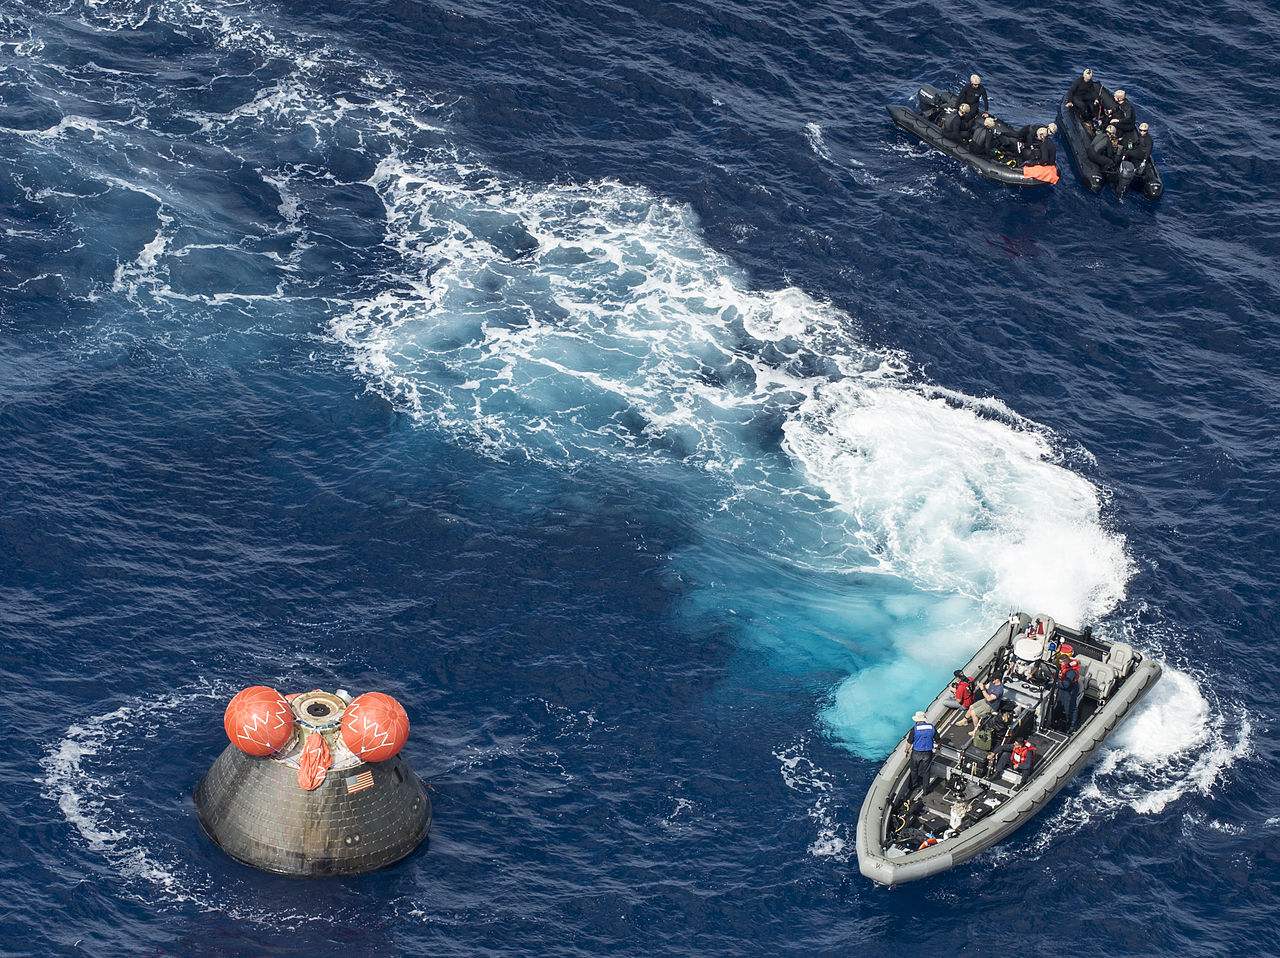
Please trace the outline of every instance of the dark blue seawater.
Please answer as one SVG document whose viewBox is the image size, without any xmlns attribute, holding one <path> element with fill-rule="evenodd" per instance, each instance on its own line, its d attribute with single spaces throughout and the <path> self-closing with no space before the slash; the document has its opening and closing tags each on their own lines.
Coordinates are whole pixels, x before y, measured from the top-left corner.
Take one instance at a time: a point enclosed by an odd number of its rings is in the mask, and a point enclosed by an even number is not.
<svg viewBox="0 0 1280 958">
<path fill-rule="evenodd" d="M 1280 759 L 1274 742 L 1280 489 L 1280 139 L 1268 105 L 1280 70 L 1280 12 L 1260 0 L 1097 3 L 1044 10 L 1013 3 L 389 0 L 9 0 L 0 6 L 0 637 L 8 732 L 1 764 L 0 952 L 27 955 L 1273 955 L 1280 923 Z M 963 870 L 887 892 L 858 875 L 852 832 L 865 788 L 912 713 L 1013 608 L 1089 625 L 1163 660 L 1165 677 L 1098 758 L 1028 827 Z M 288 881 L 235 864 L 199 831 L 190 790 L 225 744 L 220 716 L 232 693 L 249 684 L 389 692 L 414 724 L 405 754 L 431 787 L 437 817 L 427 844 L 393 869 L 354 880 Z M 989 183 L 894 129 L 882 106 L 981 72 L 998 113 L 1019 124 L 1047 118 L 1083 66 L 1129 93 L 1152 127 L 1167 194 L 1159 203 L 1087 194 L 1060 147 L 1061 184 L 1030 197 Z"/>
</svg>

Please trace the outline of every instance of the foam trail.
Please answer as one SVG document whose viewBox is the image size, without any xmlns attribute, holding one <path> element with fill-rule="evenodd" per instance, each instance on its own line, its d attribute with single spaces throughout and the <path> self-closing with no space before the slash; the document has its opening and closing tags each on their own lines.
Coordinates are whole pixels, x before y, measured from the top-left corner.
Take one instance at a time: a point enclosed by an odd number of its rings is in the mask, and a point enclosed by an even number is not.
<svg viewBox="0 0 1280 958">
<path fill-rule="evenodd" d="M 383 160 L 370 183 L 385 200 L 389 234 L 403 257 L 407 289 L 361 302 L 330 325 L 371 385 L 424 421 L 493 452 L 574 466 L 611 460 L 668 477 L 681 465 L 689 492 L 708 503 L 705 539 L 675 558 L 695 581 L 716 584 L 690 604 L 697 614 L 737 608 L 748 637 L 848 672 L 822 719 L 833 734 L 864 754 L 882 753 L 893 740 L 906 705 L 928 699 L 948 670 L 939 664 L 964 659 L 1012 607 L 1051 611 L 1066 622 L 1090 621 L 1114 607 L 1132 570 L 1121 537 L 1104 529 L 1098 490 L 1064 465 L 1048 432 L 995 402 L 949 393 L 914 379 L 901 356 L 861 344 L 852 318 L 796 289 L 757 291 L 731 262 L 707 247 L 689 210 L 622 183 L 534 188 L 471 169 L 464 188 L 455 171 L 395 154 Z M 829 603 L 832 585 L 849 593 L 843 610 Z"/>
<path fill-rule="evenodd" d="M 193 115 L 192 142 L 240 158 L 273 191 L 260 244 L 229 228 L 220 211 L 192 208 L 180 169 L 138 172 L 129 139 L 163 132 L 72 119 L 28 139 L 121 194 L 136 211 L 133 261 L 122 261 L 106 294 L 127 300 L 126 311 L 194 344 L 223 343 L 227 321 L 300 316 L 309 335 L 318 296 L 332 313 L 327 328 L 369 388 L 457 442 L 562 468 L 618 469 L 668 485 L 702 522 L 690 545 L 671 559 L 674 572 L 697 584 L 689 611 L 729 618 L 744 641 L 770 649 L 780 669 L 818 662 L 836 684 L 821 721 L 834 736 L 867 756 L 885 751 L 904 715 L 1013 608 L 1049 612 L 1067 623 L 1093 620 L 1116 606 L 1131 572 L 1123 538 L 1105 527 L 1099 492 L 1067 466 L 1052 435 L 993 401 L 949 393 L 921 380 L 904 356 L 863 342 L 855 318 L 798 289 L 758 290 L 734 262 L 706 244 L 691 208 L 622 182 L 541 185 L 515 181 L 465 153 L 449 132 L 448 110 L 323 38 L 291 34 L 239 4 L 191 0 L 152 7 L 93 6 L 84 12 L 96 28 L 127 29 L 141 12 L 197 30 L 215 49 L 244 52 L 272 63 L 260 91 L 229 112 Z M 378 273 L 331 285 L 301 280 L 311 248 L 331 251 L 334 186 L 373 192 L 385 218 L 363 208 L 343 221 L 344 235 L 377 251 Z M 333 146 L 349 152 L 359 142 L 358 184 L 328 169 Z M 188 290 L 173 280 L 199 262 L 227 288 Z M 830 154 L 821 127 L 805 128 L 816 156 Z"/>
</svg>

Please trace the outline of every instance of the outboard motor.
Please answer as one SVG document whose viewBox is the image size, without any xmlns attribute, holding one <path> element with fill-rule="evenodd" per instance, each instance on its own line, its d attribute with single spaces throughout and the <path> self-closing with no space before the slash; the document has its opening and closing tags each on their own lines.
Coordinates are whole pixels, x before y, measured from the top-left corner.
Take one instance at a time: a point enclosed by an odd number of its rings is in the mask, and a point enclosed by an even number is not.
<svg viewBox="0 0 1280 958">
<path fill-rule="evenodd" d="M 1123 202 L 1123 198 L 1136 174 L 1136 170 L 1133 164 L 1127 160 L 1123 160 L 1120 165 L 1117 175 L 1115 187 L 1116 195 L 1118 202 Z"/>
</svg>

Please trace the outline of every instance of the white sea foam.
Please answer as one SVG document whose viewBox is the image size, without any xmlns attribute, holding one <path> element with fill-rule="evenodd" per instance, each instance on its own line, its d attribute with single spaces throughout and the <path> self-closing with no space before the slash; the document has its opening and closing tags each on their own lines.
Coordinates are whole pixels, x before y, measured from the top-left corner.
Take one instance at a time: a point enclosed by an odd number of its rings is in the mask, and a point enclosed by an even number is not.
<svg viewBox="0 0 1280 958">
<path fill-rule="evenodd" d="M 56 803 L 66 819 L 91 849 L 113 863 L 122 877 L 130 882 L 140 881 L 172 891 L 180 886 L 181 864 L 161 847 L 149 848 L 143 839 L 147 819 L 130 814 L 127 796 L 132 790 L 130 782 L 147 780 L 151 771 L 151 740 L 161 731 L 166 719 L 196 698 L 208 697 L 210 692 L 190 690 L 162 701 L 134 702 L 70 726 L 62 740 L 52 747 L 41 761 L 43 795 Z M 119 768 L 122 760 L 134 762 L 118 779 L 102 771 L 109 766 Z"/>
<path fill-rule="evenodd" d="M 814 153 L 827 162 L 832 162 L 832 156 L 825 142 L 821 125 L 815 122 L 808 122 L 805 127 L 805 134 L 810 146 Z"/>
<path fill-rule="evenodd" d="M 293 71 L 229 113 L 195 117 L 201 136 L 217 147 L 259 129 L 310 130 L 318 142 L 355 133 L 375 169 L 367 182 L 384 204 L 386 246 L 399 257 L 367 296 L 334 306 L 328 333 L 348 351 L 360 379 L 426 425 L 480 449 L 569 468 L 612 461 L 634 472 L 683 470 L 691 497 L 705 503 L 705 536 L 671 561 L 704 587 L 691 601 L 705 609 L 738 608 L 743 639 L 776 649 L 778 662 L 818 660 L 850 677 L 833 690 L 820 721 L 835 736 L 863 754 L 884 754 L 906 712 L 1010 609 L 1045 610 L 1070 623 L 1092 620 L 1115 607 L 1132 572 L 1123 537 L 1107 527 L 1102 496 L 1065 458 L 1055 437 L 994 401 L 941 390 L 912 370 L 910 359 L 863 342 L 855 318 L 798 289 L 757 289 L 741 269 L 707 243 L 690 208 L 626 183 L 537 184 L 507 178 L 462 151 L 431 104 L 316 37 L 281 36 L 243 5 L 177 0 L 158 4 L 93 3 L 86 13 L 98 28 L 128 29 L 142 14 L 209 31 L 218 46 L 294 63 Z M 172 196 L 142 176 L 112 185 L 147 191 L 161 203 L 155 233 L 115 275 L 114 292 L 222 304 L 240 291 L 177 292 L 167 287 L 166 269 L 198 248 L 172 246 L 186 215 Z M 325 210 L 306 208 L 315 191 L 308 170 L 284 166 L 267 173 L 298 252 L 308 246 L 307 223 L 325 220 Z M 70 118 L 33 138 L 117 137 L 106 123 Z M 805 132 L 816 155 L 830 159 L 821 127 L 810 123 Z M 345 73 L 352 95 L 330 92 Z M 914 152 L 910 144 L 894 143 L 886 153 Z M 252 296 L 275 298 L 268 283 Z"/>
<path fill-rule="evenodd" d="M 835 810 L 845 803 L 845 798 L 837 795 L 831 775 L 815 763 L 808 754 L 808 743 L 803 740 L 775 751 L 774 756 L 779 762 L 779 770 L 787 787 L 804 796 L 812 803 L 808 810 L 808 815 L 814 826 L 815 836 L 808 848 L 808 853 L 816 857 L 847 858 L 853 845 L 845 827 L 837 819 Z"/>
<path fill-rule="evenodd" d="M 739 268 L 704 242 L 692 211 L 634 186 L 613 182 L 541 186 L 512 182 L 463 158 L 402 150 L 384 157 L 369 182 L 386 204 L 388 241 L 402 256 L 398 288 L 356 303 L 329 326 L 369 385 L 418 418 L 481 449 L 572 467 L 612 460 L 657 471 L 681 463 L 708 504 L 707 543 L 820 576 L 782 596 L 761 585 L 758 563 L 748 561 L 694 604 L 755 608 L 746 623 L 793 619 L 788 640 L 797 656 L 824 655 L 847 633 L 864 654 L 847 659 L 850 678 L 836 690 L 822 720 L 839 737 L 866 754 L 881 753 L 897 734 L 904 702 L 918 701 L 944 674 L 938 662 L 963 658 L 1009 609 L 1049 610 L 1066 622 L 1092 621 L 1115 606 L 1132 571 L 1123 538 L 1106 528 L 1099 491 L 1069 467 L 1052 434 L 993 400 L 959 395 L 923 381 L 900 354 L 863 344 L 854 318 L 796 289 L 756 290 Z M 830 574 L 863 576 L 844 613 L 829 605 Z M 699 545 L 677 561 L 708 564 L 725 567 Z M 868 594 L 885 631 L 866 635 Z M 813 606 L 824 607 L 826 621 L 816 633 L 806 632 Z"/>
</svg>

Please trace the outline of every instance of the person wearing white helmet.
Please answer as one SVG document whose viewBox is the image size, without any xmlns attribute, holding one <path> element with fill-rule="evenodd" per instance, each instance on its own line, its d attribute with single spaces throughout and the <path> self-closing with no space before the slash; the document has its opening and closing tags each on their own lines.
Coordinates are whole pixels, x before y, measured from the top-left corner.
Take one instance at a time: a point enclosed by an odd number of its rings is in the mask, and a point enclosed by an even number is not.
<svg viewBox="0 0 1280 958">
<path fill-rule="evenodd" d="M 989 101 L 987 92 L 978 73 L 970 76 L 970 82 L 963 87 L 957 95 L 957 108 L 962 104 L 968 104 L 972 113 L 975 117 L 979 114 L 985 116 L 989 110 Z"/>
<path fill-rule="evenodd" d="M 1076 78 L 1068 92 L 1066 106 L 1075 111 L 1083 123 L 1090 124 L 1098 119 L 1100 107 L 1101 83 L 1093 79 L 1093 69 L 1086 68 L 1080 77 Z"/>
<path fill-rule="evenodd" d="M 1110 104 L 1104 103 L 1103 118 L 1116 126 L 1118 134 L 1123 138 L 1135 129 L 1134 110 L 1133 105 L 1128 101 L 1126 91 L 1118 88 L 1115 92 Z"/>
<path fill-rule="evenodd" d="M 1149 130 L 1149 124 L 1144 121 L 1138 125 L 1137 130 L 1125 138 L 1122 155 L 1122 159 L 1127 160 L 1134 164 L 1136 171 L 1140 173 L 1144 171 L 1146 163 L 1150 158 L 1153 145 Z"/>
</svg>

